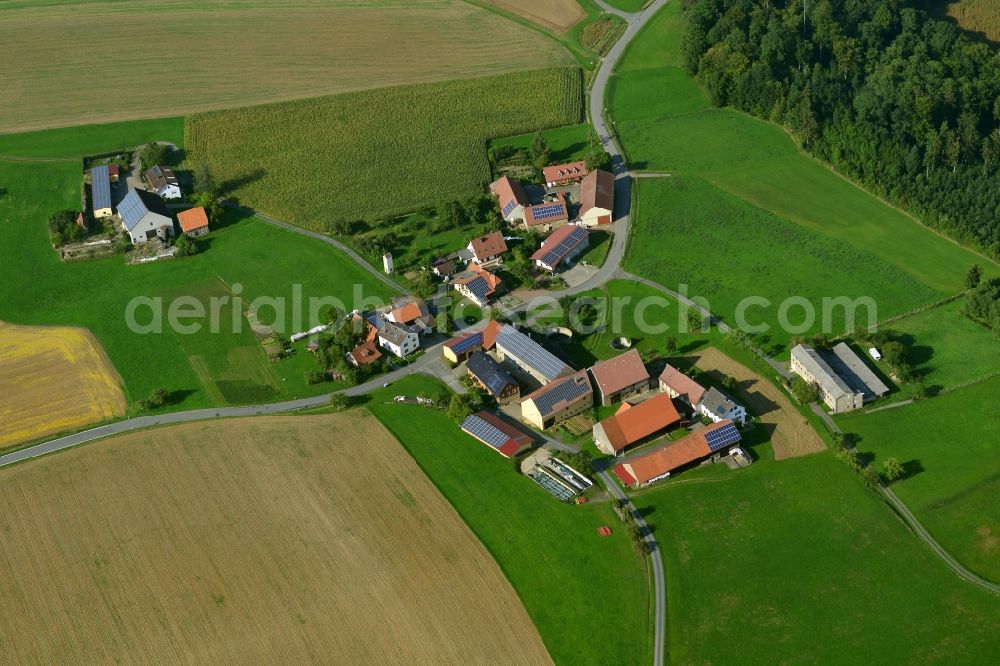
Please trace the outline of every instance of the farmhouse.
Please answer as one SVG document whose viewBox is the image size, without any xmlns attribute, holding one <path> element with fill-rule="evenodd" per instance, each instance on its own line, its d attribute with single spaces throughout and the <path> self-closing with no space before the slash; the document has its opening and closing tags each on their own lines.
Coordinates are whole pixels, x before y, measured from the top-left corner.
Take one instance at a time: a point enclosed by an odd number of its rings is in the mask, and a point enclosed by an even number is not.
<svg viewBox="0 0 1000 666">
<path fill-rule="evenodd" d="M 852 388 L 829 364 L 826 355 L 811 347 L 800 344 L 792 349 L 790 369 L 805 381 L 816 386 L 821 399 L 833 413 L 839 413 L 856 410 L 862 407 L 865 401 L 865 393 Z"/>
<path fill-rule="evenodd" d="M 445 359 L 456 364 L 466 360 L 474 351 L 493 349 L 496 336 L 500 329 L 499 322 L 491 320 L 482 331 L 457 336 L 442 344 L 442 354 Z"/>
<path fill-rule="evenodd" d="M 716 423 L 728 419 L 745 426 L 747 415 L 745 408 L 735 402 L 713 387 L 710 387 L 696 404 L 696 412 Z"/>
<path fill-rule="evenodd" d="M 613 216 L 614 194 L 615 179 L 613 174 L 602 170 L 591 171 L 582 181 L 581 192 L 581 205 L 579 213 L 581 224 L 590 227 L 612 223 Z"/>
<path fill-rule="evenodd" d="M 162 199 L 158 196 L 150 192 L 135 189 L 130 191 L 118 206 L 118 212 L 121 218 L 123 228 L 135 244 L 144 243 L 159 236 L 164 239 L 173 235 L 173 222 Z"/>
<path fill-rule="evenodd" d="M 672 398 L 677 398 L 681 400 L 693 409 L 701 400 L 706 390 L 692 379 L 668 363 L 659 378 L 659 386 L 661 391 L 666 393 Z"/>
<path fill-rule="evenodd" d="M 568 208 L 564 201 L 555 201 L 527 207 L 524 210 L 524 222 L 526 227 L 547 231 L 557 228 L 568 222 L 569 218 Z"/>
<path fill-rule="evenodd" d="M 461 426 L 462 430 L 507 458 L 515 456 L 524 450 L 531 447 L 533 443 L 532 436 L 524 432 L 502 419 L 486 411 L 481 411 L 466 417 Z"/>
<path fill-rule="evenodd" d="M 506 222 L 523 219 L 524 208 L 528 203 L 528 199 L 520 182 L 504 176 L 489 185 L 491 192 L 497 197 L 501 215 Z"/>
<path fill-rule="evenodd" d="M 553 272 L 563 263 L 573 259 L 586 249 L 589 244 L 589 232 L 584 228 L 572 225 L 567 225 L 556 230 L 544 241 L 539 249 L 531 257 L 536 266 L 547 271 Z"/>
<path fill-rule="evenodd" d="M 452 284 L 458 292 L 478 305 L 482 307 L 489 305 L 502 282 L 499 277 L 476 263 L 472 263 L 467 270 L 455 276 Z"/>
<path fill-rule="evenodd" d="M 182 232 L 189 237 L 195 237 L 204 235 L 209 232 L 209 224 L 207 214 L 203 207 L 196 207 L 177 213 L 177 219 Z"/>
<path fill-rule="evenodd" d="M 467 363 L 467 373 L 478 385 L 500 404 L 505 404 L 517 400 L 520 396 L 520 388 L 516 381 L 491 357 L 482 351 L 475 351 L 469 357 Z"/>
<path fill-rule="evenodd" d="M 535 341 L 509 324 L 504 324 L 495 337 L 496 353 L 501 361 L 509 362 L 525 373 L 541 383 L 546 384 L 560 378 L 573 374 L 574 370 L 560 360 Z"/>
<path fill-rule="evenodd" d="M 467 247 L 472 256 L 472 260 L 480 265 L 484 265 L 499 260 L 501 255 L 508 250 L 504 237 L 501 232 L 497 231 L 471 240 Z"/>
<path fill-rule="evenodd" d="M 452 258 L 444 258 L 435 261 L 432 265 L 432 271 L 439 277 L 446 278 L 446 279 L 451 277 L 457 272 L 458 268 L 456 260 Z"/>
<path fill-rule="evenodd" d="M 648 485 L 668 477 L 675 471 L 695 462 L 709 457 L 727 448 L 731 448 L 741 440 L 740 433 L 731 421 L 722 421 L 701 429 L 675 442 L 670 442 L 645 453 L 640 454 L 615 466 L 612 470 L 626 486 L 636 488 Z"/>
<path fill-rule="evenodd" d="M 397 323 L 387 320 L 378 332 L 379 345 L 388 350 L 396 356 L 401 358 L 413 353 L 419 348 L 419 337 L 418 330 L 414 327 Z"/>
<path fill-rule="evenodd" d="M 146 179 L 149 183 L 152 190 L 159 196 L 166 199 L 171 199 L 180 198 L 182 194 L 178 181 L 172 170 L 167 167 L 162 167 L 156 165 L 145 172 Z"/>
<path fill-rule="evenodd" d="M 91 197 L 93 214 L 95 219 L 99 219 L 108 217 L 112 215 L 112 204 L 110 188 L 110 179 L 108 165 L 100 165 L 90 169 L 91 183 Z"/>
<path fill-rule="evenodd" d="M 590 371 L 598 397 L 599 404 L 608 405 L 623 401 L 627 398 L 643 392 L 649 389 L 650 376 L 637 349 L 633 349 L 614 358 L 594 364 Z"/>
<path fill-rule="evenodd" d="M 585 369 L 572 375 L 556 380 L 528 395 L 521 403 L 522 418 L 539 429 L 548 429 L 572 417 L 587 411 L 593 407 L 593 391 Z"/>
<path fill-rule="evenodd" d="M 419 333 L 433 333 L 435 325 L 434 317 L 430 313 L 425 301 L 421 299 L 414 299 L 399 303 L 387 314 L 386 319 L 391 322 L 412 327 Z"/>
<path fill-rule="evenodd" d="M 610 455 L 618 455 L 625 449 L 681 421 L 680 417 L 669 396 L 658 392 L 654 397 L 634 405 L 627 403 L 622 404 L 615 414 L 594 425 L 593 430 L 594 443 L 601 451 Z"/>
<path fill-rule="evenodd" d="M 356 367 L 361 367 L 373 363 L 382 357 L 381 353 L 378 349 L 373 341 L 365 341 L 349 352 L 347 360 L 352 365 Z"/>
<path fill-rule="evenodd" d="M 547 166 L 542 169 L 546 186 L 550 188 L 569 185 L 579 182 L 588 174 L 585 161 L 578 161 L 570 163 Z"/>
</svg>

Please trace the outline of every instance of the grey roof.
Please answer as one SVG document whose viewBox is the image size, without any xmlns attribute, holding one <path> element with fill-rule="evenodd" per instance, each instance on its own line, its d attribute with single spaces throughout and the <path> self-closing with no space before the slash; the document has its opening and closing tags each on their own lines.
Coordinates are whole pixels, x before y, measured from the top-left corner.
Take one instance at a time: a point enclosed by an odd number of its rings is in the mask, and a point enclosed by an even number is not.
<svg viewBox="0 0 1000 666">
<path fill-rule="evenodd" d="M 161 198 L 155 194 L 144 190 L 132 189 L 118 206 L 118 212 L 123 221 L 126 229 L 130 231 L 141 222 L 147 213 L 152 213 L 160 215 L 170 220 L 170 214 Z"/>
<path fill-rule="evenodd" d="M 414 331 L 408 327 L 399 325 L 389 321 L 385 321 L 383 327 L 379 330 L 378 335 L 390 343 L 400 347 L 409 335 Z"/>
<path fill-rule="evenodd" d="M 167 167 L 162 167 L 155 165 L 146 172 L 146 176 L 152 186 L 157 190 L 161 189 L 167 185 L 178 185 L 178 181 L 171 169 Z"/>
<path fill-rule="evenodd" d="M 836 373 L 822 356 L 814 348 L 800 344 L 792 349 L 791 354 L 798 362 L 802 364 L 826 392 L 836 398 L 846 394 L 853 394 L 854 392 Z"/>
<path fill-rule="evenodd" d="M 481 351 L 474 351 L 467 361 L 467 369 L 474 376 L 486 387 L 489 393 L 495 397 L 499 397 L 507 386 L 517 385 L 514 379 L 491 357 Z"/>
<path fill-rule="evenodd" d="M 845 382 L 857 391 L 872 397 L 880 397 L 888 393 L 889 389 L 864 361 L 844 341 L 833 347 L 832 354 L 825 354 L 829 364 Z"/>
<path fill-rule="evenodd" d="M 727 414 L 737 407 L 736 403 L 714 387 L 710 387 L 703 395 L 698 405 L 703 407 L 713 414 Z"/>
<path fill-rule="evenodd" d="M 571 369 L 569 367 L 539 344 L 509 324 L 504 324 L 495 338 L 495 345 L 503 350 L 504 355 L 513 358 L 518 365 L 532 369 L 550 382 Z"/>
<path fill-rule="evenodd" d="M 110 179 L 108 165 L 101 165 L 90 168 L 91 178 L 91 186 L 93 209 L 96 210 L 112 207 L 110 188 Z"/>
<path fill-rule="evenodd" d="M 556 407 L 562 407 L 572 403 L 589 393 L 592 393 L 592 387 L 585 369 L 560 380 L 549 384 L 534 392 L 528 397 L 536 406 L 540 414 L 544 417 L 552 413 Z"/>
</svg>

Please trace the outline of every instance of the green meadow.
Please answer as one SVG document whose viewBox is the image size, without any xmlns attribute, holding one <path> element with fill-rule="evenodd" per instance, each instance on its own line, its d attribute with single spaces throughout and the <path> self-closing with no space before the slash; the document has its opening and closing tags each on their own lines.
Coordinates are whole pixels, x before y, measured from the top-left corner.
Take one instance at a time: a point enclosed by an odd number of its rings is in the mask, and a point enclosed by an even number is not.
<svg viewBox="0 0 1000 666">
<path fill-rule="evenodd" d="M 670 661 L 674 663 L 731 663 L 736 655 L 741 663 L 991 663 L 997 658 L 1000 626 L 1000 598 L 960 581 L 830 452 L 774 462 L 767 446 L 754 448 L 760 459 L 748 468 L 735 472 L 721 468 L 695 471 L 689 477 L 637 494 L 634 501 L 650 522 L 659 541 L 666 568 Z"/>
<path fill-rule="evenodd" d="M 332 385 L 307 385 L 303 372 L 318 367 L 299 344 L 294 358 L 272 365 L 246 325 L 237 333 L 224 327 L 218 335 L 204 330 L 186 336 L 169 330 L 140 335 L 131 331 L 125 321 L 126 307 L 134 296 L 164 299 L 163 314 L 175 296 L 224 295 L 225 289 L 240 290 L 241 314 L 256 297 L 282 297 L 291 301 L 294 284 L 300 284 L 304 303 L 311 297 L 336 297 L 351 308 L 356 287 L 359 295 L 388 298 L 385 287 L 329 246 L 231 211 L 209 236 L 200 241 L 204 251 L 192 257 L 135 266 L 126 265 L 120 257 L 70 263 L 61 262 L 49 243 L 46 220 L 56 210 L 78 208 L 82 166 L 77 160 L 51 163 L 20 163 L 0 160 L 0 181 L 6 192 L 0 199 L 0 244 L 4 255 L 0 267 L 0 319 L 18 324 L 73 325 L 89 328 L 100 341 L 123 378 L 130 403 L 148 396 L 156 388 L 165 388 L 171 395 L 171 409 L 297 397 L 328 391 Z M 179 143 L 178 124 L 156 121 L 143 128 L 142 122 L 102 126 L 83 136 L 61 130 L 31 133 L 39 148 L 29 152 L 28 142 L 11 135 L 0 140 L 4 148 L 47 157 L 96 152 L 165 138 Z M 290 307 L 283 314 L 265 305 L 260 310 L 261 318 L 268 323 L 280 320 L 285 333 L 295 332 Z M 136 310 L 136 321 L 150 323 L 153 312 L 144 305 Z"/>
<path fill-rule="evenodd" d="M 391 402 L 395 395 L 447 395 L 447 390 L 435 379 L 408 377 L 370 395 L 367 406 L 398 439 L 489 550 L 519 594 L 556 664 L 603 664 L 608 663 L 641 664 L 650 662 L 652 642 L 647 572 L 607 503 L 597 502 L 574 506 L 557 501 L 526 477 L 515 472 L 513 463 L 459 430 L 443 411 L 421 406 Z M 595 530 L 604 525 L 612 526 L 613 536 L 602 539 Z"/>
<path fill-rule="evenodd" d="M 895 457 L 903 464 L 909 475 L 892 487 L 939 542 L 964 564 L 984 577 L 1000 582 L 1000 459 L 1000 415 L 995 408 L 1000 389 L 1000 376 L 987 381 L 946 393 L 933 399 L 870 414 L 847 415 L 838 419 L 843 430 L 861 435 L 859 450 L 873 454 L 875 468 L 880 470 L 885 458 Z"/>
<path fill-rule="evenodd" d="M 686 282 L 692 293 L 708 297 L 727 320 L 733 316 L 733 305 L 746 295 L 770 298 L 800 295 L 815 301 L 824 296 L 873 297 L 880 319 L 909 310 L 960 290 L 965 273 L 974 262 L 983 264 L 988 276 L 1000 273 L 997 265 L 942 237 L 801 153 L 783 129 L 730 109 L 713 108 L 703 89 L 681 67 L 680 40 L 684 25 L 679 3 L 669 3 L 648 25 L 625 54 L 609 96 L 610 116 L 634 169 L 673 173 L 670 180 L 640 180 L 636 232 L 628 259 L 629 270 L 672 286 Z"/>
</svg>

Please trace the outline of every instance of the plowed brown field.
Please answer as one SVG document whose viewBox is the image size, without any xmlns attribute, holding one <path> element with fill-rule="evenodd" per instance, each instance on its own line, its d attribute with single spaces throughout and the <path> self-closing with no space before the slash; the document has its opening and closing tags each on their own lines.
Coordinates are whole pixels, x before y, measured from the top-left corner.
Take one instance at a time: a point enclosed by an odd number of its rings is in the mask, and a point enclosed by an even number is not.
<svg viewBox="0 0 1000 666">
<path fill-rule="evenodd" d="M 528 19 L 542 26 L 561 32 L 569 29 L 587 15 L 576 0 L 486 0 L 501 9 Z"/>
<path fill-rule="evenodd" d="M 10 663 L 146 663 L 541 664 L 552 662 L 516 594 L 490 555 L 402 448 L 372 415 L 356 411 L 341 415 L 266 417 L 184 425 L 129 434 L 0 471 L 0 607 L 4 660 Z"/>
<path fill-rule="evenodd" d="M 99 344 L 87 330 L 78 328 L 16 326 L 0 322 L 0 449 L 24 442 L 73 429 L 124 414 L 126 403 L 121 387 L 122 381 Z"/>
</svg>

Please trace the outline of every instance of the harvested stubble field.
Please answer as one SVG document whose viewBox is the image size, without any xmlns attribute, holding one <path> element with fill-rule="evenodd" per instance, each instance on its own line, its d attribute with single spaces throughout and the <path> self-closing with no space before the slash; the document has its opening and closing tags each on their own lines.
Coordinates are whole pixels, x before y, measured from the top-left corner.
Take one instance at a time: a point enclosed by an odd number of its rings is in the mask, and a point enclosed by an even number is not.
<svg viewBox="0 0 1000 666">
<path fill-rule="evenodd" d="M 344 415 L 262 418 L 187 425 L 132 434 L 0 471 L 0 585 L 6 661 L 26 663 L 105 663 L 134 660 L 138 654 L 153 663 L 302 663 L 306 662 L 459 664 L 480 663 L 551 663 L 537 632 L 503 573 L 449 504 L 374 417 L 355 411 Z"/>
<path fill-rule="evenodd" d="M 487 0 L 490 4 L 508 12 L 524 17 L 541 26 L 561 32 L 565 31 L 587 16 L 576 0 Z"/>
<path fill-rule="evenodd" d="M 825 450 L 825 445 L 808 423 L 797 411 L 783 392 L 756 373 L 714 348 L 710 347 L 694 355 L 691 360 L 701 370 L 712 375 L 733 377 L 739 384 L 734 396 L 746 405 L 751 413 L 759 417 L 760 424 L 767 431 L 774 450 L 774 456 L 776 460 L 807 455 Z"/>
<path fill-rule="evenodd" d="M 411 212 L 425 204 L 474 193 L 490 179 L 485 143 L 491 139 L 577 123 L 582 120 L 582 77 L 580 69 L 563 67 L 482 78 L 361 91 L 333 96 L 194 115 L 187 118 L 185 138 L 190 160 L 208 165 L 226 193 L 259 210 L 306 227 L 325 230 L 331 220 L 373 219 Z"/>
<path fill-rule="evenodd" d="M 44 3 L 20 1 L 0 3 L 0 43 L 4 43 L 4 56 L 0 61 L 0 79 L 4 80 L 4 95 L 0 96 L 0 132 L 148 117 L 158 117 L 399 84 L 463 78 L 570 63 L 571 57 L 559 44 L 526 27 L 460 0 L 367 0 L 209 1 L 165 0 L 153 4 L 131 0 L 108 3 L 70 0 Z"/>
<path fill-rule="evenodd" d="M 121 387 L 122 381 L 100 346 L 89 331 L 80 328 L 15 326 L 0 321 L 0 449 L 122 415 L 126 405 Z"/>
<path fill-rule="evenodd" d="M 1000 0 L 950 0 L 940 4 L 946 7 L 947 15 L 955 20 L 963 29 L 983 34 L 993 41 L 1000 41 Z"/>
</svg>

